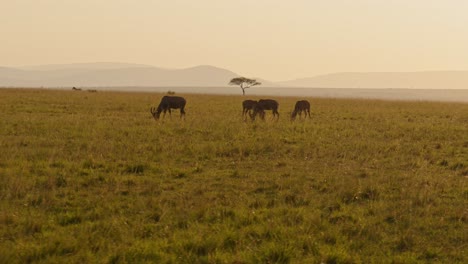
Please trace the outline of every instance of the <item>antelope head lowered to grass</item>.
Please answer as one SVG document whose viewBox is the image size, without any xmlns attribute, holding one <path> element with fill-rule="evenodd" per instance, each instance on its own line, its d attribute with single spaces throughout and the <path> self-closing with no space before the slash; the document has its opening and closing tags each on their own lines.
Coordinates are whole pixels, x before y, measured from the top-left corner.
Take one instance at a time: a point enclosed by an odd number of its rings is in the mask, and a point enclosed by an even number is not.
<svg viewBox="0 0 468 264">
<path fill-rule="evenodd" d="M 242 116 L 244 119 L 245 120 L 248 113 L 251 117 L 252 113 L 250 112 L 254 111 L 254 109 L 256 105 L 258 102 L 254 100 L 246 100 L 242 102 L 243 109 Z"/>
<path fill-rule="evenodd" d="M 306 100 L 301 100 L 296 102 L 294 110 L 291 115 L 291 120 L 295 120 L 296 117 L 299 113 L 299 117 L 301 117 L 302 112 L 304 112 L 305 116 L 311 118 L 310 113 L 310 103 Z"/>
<path fill-rule="evenodd" d="M 186 100 L 182 97 L 176 96 L 164 96 L 161 100 L 160 105 L 156 108 L 151 108 L 150 111 L 152 115 L 155 120 L 159 120 L 161 112 L 163 112 L 163 116 L 164 118 L 167 111 L 168 111 L 171 116 L 171 109 L 180 109 L 180 118 L 185 117 L 185 113 L 184 109 L 186 104 Z"/>
<path fill-rule="evenodd" d="M 268 99 L 260 99 L 257 104 L 256 103 L 253 110 L 253 114 L 251 116 L 252 120 L 255 120 L 255 116 L 259 114 L 261 119 L 264 120 L 265 116 L 265 110 L 271 110 L 273 115 L 273 118 L 279 119 L 279 114 L 278 110 L 279 104 L 276 100 Z"/>
</svg>

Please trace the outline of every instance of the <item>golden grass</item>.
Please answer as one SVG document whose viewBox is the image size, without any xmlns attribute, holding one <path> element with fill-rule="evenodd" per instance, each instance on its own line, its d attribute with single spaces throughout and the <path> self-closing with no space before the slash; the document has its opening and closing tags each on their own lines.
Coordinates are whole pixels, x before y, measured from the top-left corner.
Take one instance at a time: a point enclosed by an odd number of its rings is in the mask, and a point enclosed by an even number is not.
<svg viewBox="0 0 468 264">
<path fill-rule="evenodd" d="M 0 89 L 0 263 L 103 263 L 365 263 L 466 263 L 467 236 L 468 116 L 468 104 L 307 98 L 311 103 L 312 119 L 290 122 L 289 115 L 297 98 L 276 98 L 280 104 L 280 121 L 242 122 L 241 96 L 187 95 L 186 121 L 179 120 L 177 112 L 159 123 L 152 119 L 149 109 L 157 104 L 163 94 L 106 92 L 90 93 L 53 90 Z"/>
</svg>

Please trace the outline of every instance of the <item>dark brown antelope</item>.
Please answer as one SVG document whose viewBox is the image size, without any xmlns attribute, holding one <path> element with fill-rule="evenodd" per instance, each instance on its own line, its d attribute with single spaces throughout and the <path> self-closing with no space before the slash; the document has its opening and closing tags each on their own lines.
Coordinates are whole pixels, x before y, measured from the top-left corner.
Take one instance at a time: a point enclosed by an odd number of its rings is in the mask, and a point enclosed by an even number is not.
<svg viewBox="0 0 468 264">
<path fill-rule="evenodd" d="M 171 116 L 171 109 L 180 109 L 180 118 L 185 117 L 185 113 L 184 109 L 186 104 L 186 100 L 182 97 L 176 96 L 164 96 L 161 100 L 160 104 L 159 105 L 156 109 L 151 107 L 150 111 L 152 115 L 155 120 L 159 120 L 161 112 L 163 112 L 163 117 L 165 117 L 167 110 Z"/>
<path fill-rule="evenodd" d="M 242 116 L 244 119 L 245 121 L 247 114 L 251 115 L 251 113 L 253 110 L 255 106 L 258 102 L 253 100 L 246 100 L 242 102 L 243 109 Z"/>
<path fill-rule="evenodd" d="M 291 115 L 291 120 L 295 120 L 295 119 L 298 114 L 300 118 L 302 113 L 303 111 L 306 119 L 308 115 L 309 118 L 311 118 L 310 111 L 310 103 L 306 100 L 301 100 L 296 102 L 295 107 Z"/>
<path fill-rule="evenodd" d="M 265 110 L 271 110 L 273 115 L 273 119 L 275 116 L 277 120 L 279 119 L 279 115 L 278 110 L 279 105 L 277 101 L 270 99 L 260 99 L 256 105 L 254 107 L 253 113 L 251 116 L 252 120 L 255 120 L 256 115 L 259 114 L 261 119 L 264 120 L 265 116 Z"/>
</svg>

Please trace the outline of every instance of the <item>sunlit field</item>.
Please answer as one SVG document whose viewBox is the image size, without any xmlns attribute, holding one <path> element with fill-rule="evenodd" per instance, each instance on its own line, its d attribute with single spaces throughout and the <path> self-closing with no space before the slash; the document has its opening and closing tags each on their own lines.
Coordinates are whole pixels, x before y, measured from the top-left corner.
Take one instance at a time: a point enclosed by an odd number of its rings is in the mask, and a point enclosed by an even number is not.
<svg viewBox="0 0 468 264">
<path fill-rule="evenodd" d="M 179 120 L 178 110 L 157 122 L 151 117 L 150 108 L 156 106 L 164 94 L 14 89 L 0 89 L 0 263 L 407 263 L 467 263 L 468 135 L 468 104 L 278 97 L 280 121 L 271 121 L 271 113 L 267 112 L 266 121 L 243 121 L 241 104 L 244 99 L 261 99 L 253 96 L 177 95 L 186 97 L 186 120 Z M 298 99 L 310 100 L 312 118 L 290 121 L 289 116 Z"/>
</svg>

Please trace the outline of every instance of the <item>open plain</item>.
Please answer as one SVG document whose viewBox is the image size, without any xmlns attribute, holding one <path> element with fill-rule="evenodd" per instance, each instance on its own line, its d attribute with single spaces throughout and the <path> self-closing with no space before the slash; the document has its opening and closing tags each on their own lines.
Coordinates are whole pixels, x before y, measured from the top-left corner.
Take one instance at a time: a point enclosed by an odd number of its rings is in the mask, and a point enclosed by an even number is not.
<svg viewBox="0 0 468 264">
<path fill-rule="evenodd" d="M 312 119 L 290 121 L 289 116 L 298 97 L 274 97 L 279 103 L 280 121 L 273 121 L 268 111 L 266 121 L 242 121 L 242 101 L 261 97 L 183 94 L 187 101 L 185 120 L 180 120 L 177 111 L 157 122 L 151 117 L 150 108 L 156 106 L 164 94 L 100 91 L 96 93 L 41 89 L 0 89 L 0 263 L 407 263 L 467 263 L 468 103 L 452 103 L 316 98 L 310 98 Z"/>
</svg>

